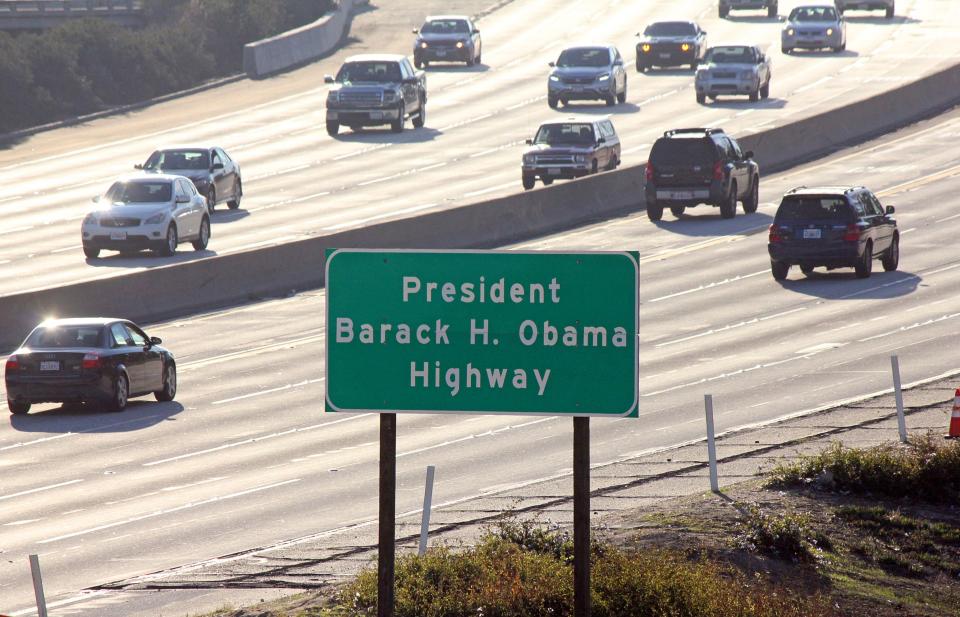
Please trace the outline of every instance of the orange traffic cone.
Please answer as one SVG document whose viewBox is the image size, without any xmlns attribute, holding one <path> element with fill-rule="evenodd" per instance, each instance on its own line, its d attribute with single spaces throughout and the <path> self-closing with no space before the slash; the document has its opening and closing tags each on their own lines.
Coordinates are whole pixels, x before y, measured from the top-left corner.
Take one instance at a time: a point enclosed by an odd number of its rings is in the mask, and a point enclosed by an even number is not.
<svg viewBox="0 0 960 617">
<path fill-rule="evenodd" d="M 955 397 L 948 433 L 944 438 L 960 438 L 960 388 L 958 388 L 955 393 Z"/>
</svg>

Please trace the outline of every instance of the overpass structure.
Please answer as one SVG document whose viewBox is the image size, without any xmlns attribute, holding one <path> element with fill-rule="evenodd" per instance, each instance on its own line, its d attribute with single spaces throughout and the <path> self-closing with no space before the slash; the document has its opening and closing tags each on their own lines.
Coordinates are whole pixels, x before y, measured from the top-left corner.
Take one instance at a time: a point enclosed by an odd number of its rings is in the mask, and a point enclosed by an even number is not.
<svg viewBox="0 0 960 617">
<path fill-rule="evenodd" d="M 51 28 L 74 20 L 91 17 L 108 20 L 123 26 L 134 27 L 143 25 L 143 0 L 0 0 L 0 30 L 39 30 Z"/>
</svg>

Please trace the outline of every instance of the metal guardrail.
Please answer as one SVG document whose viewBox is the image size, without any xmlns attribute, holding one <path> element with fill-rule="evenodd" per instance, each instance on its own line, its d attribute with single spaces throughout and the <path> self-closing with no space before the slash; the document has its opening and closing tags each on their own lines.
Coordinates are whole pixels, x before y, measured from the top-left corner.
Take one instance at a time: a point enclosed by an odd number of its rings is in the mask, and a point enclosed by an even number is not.
<svg viewBox="0 0 960 617">
<path fill-rule="evenodd" d="M 0 29 L 40 29 L 54 26 L 69 20 L 87 17 L 105 18 L 127 25 L 139 25 L 143 10 L 143 0 L 0 0 Z"/>
</svg>

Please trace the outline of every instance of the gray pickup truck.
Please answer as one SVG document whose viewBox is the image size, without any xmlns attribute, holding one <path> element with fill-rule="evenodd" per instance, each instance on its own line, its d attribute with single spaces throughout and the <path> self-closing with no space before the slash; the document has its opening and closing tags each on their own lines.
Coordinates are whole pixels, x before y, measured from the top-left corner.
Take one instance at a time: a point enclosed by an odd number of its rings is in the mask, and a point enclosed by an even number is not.
<svg viewBox="0 0 960 617">
<path fill-rule="evenodd" d="M 334 85 L 328 93 L 326 103 L 326 129 L 331 136 L 337 135 L 342 124 L 357 132 L 361 127 L 389 124 L 393 132 L 402 132 L 408 116 L 416 129 L 424 126 L 426 115 L 427 90 L 425 73 L 414 69 L 406 56 L 389 54 L 366 54 L 347 58 L 335 77 L 327 75 L 324 82 Z"/>
</svg>

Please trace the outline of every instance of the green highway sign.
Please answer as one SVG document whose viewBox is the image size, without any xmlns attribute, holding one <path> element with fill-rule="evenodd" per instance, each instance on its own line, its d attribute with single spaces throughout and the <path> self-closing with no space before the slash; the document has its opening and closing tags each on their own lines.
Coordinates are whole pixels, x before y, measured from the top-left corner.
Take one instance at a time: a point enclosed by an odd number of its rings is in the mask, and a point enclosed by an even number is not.
<svg viewBox="0 0 960 617">
<path fill-rule="evenodd" d="M 409 412 L 637 417 L 638 411 L 638 254 L 623 252 L 432 251 L 330 249 L 326 264 L 326 410 L 338 412 Z"/>
</svg>

